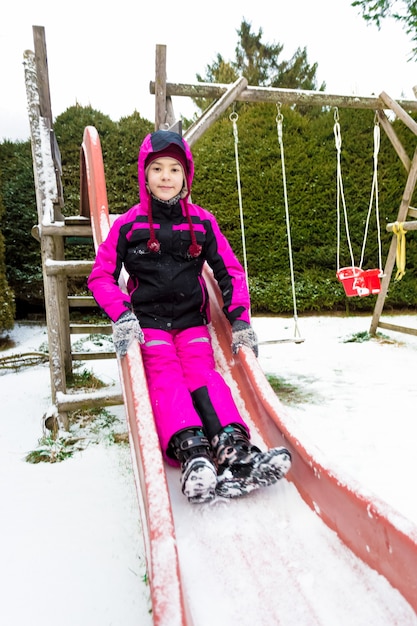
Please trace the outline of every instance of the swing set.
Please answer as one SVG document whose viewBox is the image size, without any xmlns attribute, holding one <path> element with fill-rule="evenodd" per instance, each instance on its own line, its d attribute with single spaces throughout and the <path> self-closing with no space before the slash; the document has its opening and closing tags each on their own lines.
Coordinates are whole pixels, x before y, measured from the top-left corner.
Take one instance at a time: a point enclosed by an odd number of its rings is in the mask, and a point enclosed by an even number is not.
<svg viewBox="0 0 417 626">
<path fill-rule="evenodd" d="M 377 96 L 339 95 L 301 90 L 249 86 L 245 78 L 241 77 L 231 84 L 204 83 L 190 84 L 167 82 L 166 69 L 166 46 L 158 45 L 156 49 L 155 80 L 150 82 L 150 93 L 155 95 L 155 129 L 174 126 L 176 122 L 172 105 L 172 98 L 178 96 L 211 98 L 212 104 L 185 132 L 184 137 L 191 146 L 233 103 L 238 101 L 247 103 L 274 102 L 280 101 L 283 105 L 293 105 L 329 107 L 342 107 L 346 109 L 367 109 L 376 111 L 379 122 L 403 165 L 407 173 L 407 180 L 395 223 L 386 225 L 386 230 L 394 233 L 383 270 L 380 265 L 378 269 L 365 270 L 362 265 L 363 261 L 356 266 L 353 258 L 350 265 L 344 268 L 338 267 L 336 276 L 347 290 L 347 296 L 362 296 L 377 294 L 370 331 L 374 335 L 378 327 L 385 328 L 417 335 L 417 329 L 398 326 L 380 320 L 388 290 L 394 265 L 397 260 L 398 271 L 394 279 L 399 280 L 405 274 L 405 235 L 408 231 L 417 230 L 417 209 L 411 206 L 413 192 L 417 184 L 417 150 L 410 158 L 385 113 L 385 109 L 392 111 L 416 137 L 417 135 L 417 123 L 408 113 L 417 111 L 417 101 L 401 99 L 396 101 L 383 91 Z M 417 98 L 417 85 L 412 89 Z"/>
<path fill-rule="evenodd" d="M 281 103 L 277 102 L 277 114 L 276 118 L 278 141 L 280 149 L 282 169 L 282 175 L 284 194 L 284 199 L 286 222 L 286 228 L 288 244 L 291 284 L 293 307 L 294 333 L 293 338 L 286 338 L 271 340 L 260 342 L 260 344 L 270 344 L 291 342 L 298 343 L 305 342 L 301 336 L 298 325 L 298 318 L 296 297 L 295 278 L 293 262 L 288 195 L 287 191 L 283 137 L 283 116 L 281 112 Z M 238 144 L 239 143 L 237 122 L 238 120 L 238 114 L 233 110 L 229 117 L 233 128 L 234 144 L 239 208 L 244 266 L 247 284 L 249 284 L 248 277 L 248 270 L 243 209 L 240 175 Z"/>
<path fill-rule="evenodd" d="M 337 188 L 336 206 L 337 210 L 337 267 L 336 276 L 344 288 L 346 296 L 351 297 L 358 296 L 362 297 L 379 294 L 381 290 L 381 278 L 385 275 L 382 266 L 382 250 L 379 208 L 378 179 L 378 158 L 380 146 L 380 128 L 378 114 L 375 112 L 373 135 L 373 174 L 370 197 L 359 264 L 355 262 L 349 227 L 348 214 L 344 191 L 341 162 L 342 139 L 338 107 L 334 107 L 334 133 L 337 158 L 336 184 Z M 292 249 L 288 196 L 286 180 L 285 155 L 283 137 L 283 116 L 281 110 L 282 105 L 278 101 L 276 118 L 278 142 L 280 150 L 288 247 L 293 306 L 294 334 L 293 338 L 267 341 L 262 343 L 277 343 L 289 341 L 300 343 L 304 341 L 301 337 L 298 325 L 295 279 Z M 234 110 L 229 116 L 233 129 L 237 184 L 244 267 L 247 283 L 248 281 L 248 267 L 240 174 L 238 144 L 239 143 L 237 122 L 238 115 Z M 367 241 L 374 204 L 378 247 L 378 268 L 363 269 Z M 343 214 L 345 230 L 350 257 L 351 265 L 341 267 L 341 244 L 342 214 Z"/>
<path fill-rule="evenodd" d="M 374 125 L 373 177 L 368 212 L 365 225 L 365 229 L 359 266 L 355 264 L 349 229 L 347 209 L 344 192 L 341 163 L 341 151 L 342 141 L 338 110 L 335 106 L 334 117 L 334 132 L 337 157 L 337 269 L 336 276 L 343 286 L 347 297 L 358 296 L 362 297 L 379 293 L 381 288 L 380 280 L 383 275 L 382 264 L 382 251 L 379 212 L 378 189 L 378 158 L 380 143 L 380 129 L 377 114 L 375 114 Z M 375 199 L 375 204 L 378 244 L 379 268 L 369 269 L 363 269 L 364 258 L 370 221 Z M 340 267 L 341 229 L 341 207 L 343 210 L 345 229 L 351 262 L 351 266 Z"/>
</svg>

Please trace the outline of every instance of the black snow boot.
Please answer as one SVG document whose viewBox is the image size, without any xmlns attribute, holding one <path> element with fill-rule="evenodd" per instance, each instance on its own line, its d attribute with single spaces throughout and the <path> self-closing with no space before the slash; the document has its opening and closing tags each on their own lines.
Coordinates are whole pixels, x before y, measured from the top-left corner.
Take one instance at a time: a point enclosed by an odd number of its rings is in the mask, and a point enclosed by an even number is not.
<svg viewBox="0 0 417 626">
<path fill-rule="evenodd" d="M 272 485 L 284 476 L 291 467 L 291 454 L 285 447 L 278 447 L 263 452 L 251 443 L 244 428 L 236 423 L 223 428 L 212 440 L 211 443 L 218 466 L 218 474 L 216 490 L 217 495 L 230 498 L 241 496 L 261 487 Z"/>
<path fill-rule="evenodd" d="M 181 485 L 182 491 L 188 499 L 190 503 L 203 503 L 212 500 L 215 496 L 217 476 L 216 468 L 212 458 L 210 446 L 208 440 L 205 436 L 202 429 L 197 428 L 181 430 L 171 438 L 168 453 L 178 460 L 181 464 Z"/>
</svg>

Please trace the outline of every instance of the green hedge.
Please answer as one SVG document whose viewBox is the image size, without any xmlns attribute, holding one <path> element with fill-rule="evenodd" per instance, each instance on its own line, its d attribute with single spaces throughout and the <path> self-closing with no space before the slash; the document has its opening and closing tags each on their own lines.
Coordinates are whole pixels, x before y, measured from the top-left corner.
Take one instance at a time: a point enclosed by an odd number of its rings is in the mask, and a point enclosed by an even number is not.
<svg viewBox="0 0 417 626">
<path fill-rule="evenodd" d="M 346 298 L 342 285 L 336 280 L 337 238 L 336 191 L 336 152 L 334 136 L 334 110 L 316 110 L 301 114 L 296 108 L 283 107 L 283 131 L 287 187 L 298 312 L 339 310 L 364 311 L 373 309 L 376 297 Z M 275 104 L 240 105 L 238 111 L 239 159 L 249 280 L 253 312 L 289 315 L 293 312 L 281 158 L 277 135 L 276 119 L 277 111 Z M 85 126 L 94 125 L 99 133 L 102 145 L 110 212 L 121 213 L 138 201 L 137 170 L 137 153 L 144 137 L 154 126 L 137 112 L 117 122 L 90 107 L 73 106 L 55 120 L 55 130 L 62 157 L 65 215 L 76 215 L 79 210 L 79 179 L 80 147 Z M 29 142 L 18 144 L 0 143 L 1 192 L 6 210 L 0 228 L 5 238 L 7 281 L 16 294 L 16 302 L 39 303 L 43 298 L 39 246 L 29 233 L 37 218 L 34 186 Z M 231 109 L 205 133 L 193 147 L 196 171 L 192 193 L 193 201 L 212 211 L 239 257 L 243 262 L 233 130 L 229 116 Z M 339 115 L 342 137 L 342 170 L 350 233 L 356 262 L 360 259 L 373 175 L 374 111 L 341 109 Z M 406 181 L 406 172 L 382 129 L 379 158 L 379 203 L 384 261 L 392 238 L 384 226 L 396 220 Z M 414 233 L 407 234 L 407 265 L 405 278 L 397 283 L 392 280 L 385 306 L 391 308 L 415 308 L 417 301 L 415 282 L 417 263 L 417 240 Z M 367 241 L 364 268 L 378 266 L 378 244 L 374 212 Z M 393 128 L 411 156 L 414 150 L 414 135 L 397 120 Z M 80 248 L 74 245 L 67 252 L 73 258 L 93 258 L 94 251 L 91 245 Z M 351 265 L 345 231 L 341 230 L 341 265 Z"/>
</svg>

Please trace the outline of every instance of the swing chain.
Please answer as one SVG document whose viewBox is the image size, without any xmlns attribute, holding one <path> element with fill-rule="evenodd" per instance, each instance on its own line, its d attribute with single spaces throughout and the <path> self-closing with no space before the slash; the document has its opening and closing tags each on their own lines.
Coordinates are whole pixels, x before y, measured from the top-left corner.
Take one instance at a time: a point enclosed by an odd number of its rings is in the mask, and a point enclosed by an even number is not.
<svg viewBox="0 0 417 626">
<path fill-rule="evenodd" d="M 293 304 L 294 334 L 295 338 L 300 338 L 300 334 L 298 326 L 298 318 L 296 294 L 295 281 L 295 276 L 293 264 L 293 260 L 291 236 L 290 219 L 287 186 L 286 179 L 285 156 L 282 126 L 283 128 L 283 116 L 281 112 L 281 103 L 277 101 L 277 114 L 276 118 L 278 139 L 281 157 L 282 175 L 286 224 L 288 247 L 291 283 Z"/>
<path fill-rule="evenodd" d="M 243 262 L 247 285 L 249 286 L 248 267 L 246 247 L 245 229 L 243 211 L 243 206 L 241 186 L 240 173 L 239 159 L 238 142 L 239 144 L 237 121 L 239 117 L 237 113 L 233 110 L 229 117 L 233 127 L 234 143 L 236 170 L 238 194 L 239 208 L 242 244 Z"/>
<path fill-rule="evenodd" d="M 292 291 L 293 296 L 294 318 L 295 327 L 294 332 L 294 342 L 299 343 L 305 341 L 301 338 L 298 326 L 298 319 L 296 301 L 294 271 L 293 267 L 291 238 L 289 220 L 289 214 L 286 181 L 285 170 L 284 149 L 282 137 L 282 126 L 283 116 L 281 112 L 281 103 L 277 102 L 277 109 L 278 113 L 276 118 L 279 142 L 281 154 L 283 182 L 288 240 Z M 240 219 L 241 227 L 244 267 L 247 283 L 248 281 L 248 274 L 243 211 L 242 195 L 241 191 L 240 174 L 238 146 L 238 130 L 237 126 L 238 114 L 234 111 L 229 115 L 229 119 L 232 123 L 233 127 L 236 166 L 237 182 L 239 201 Z"/>
<path fill-rule="evenodd" d="M 338 107 L 334 107 L 334 128 L 335 144 L 337 155 L 336 186 L 337 188 L 336 202 L 337 216 L 337 256 L 336 260 L 337 264 L 337 273 L 340 269 L 340 258 L 341 236 L 341 209 L 343 209 L 343 213 L 347 240 L 351 261 L 352 268 L 354 265 L 354 255 L 350 236 L 347 209 L 344 193 L 341 162 L 341 151 L 342 141 Z"/>
<path fill-rule="evenodd" d="M 373 205 L 375 202 L 375 215 L 377 231 L 378 250 L 378 254 L 380 275 L 382 276 L 383 272 L 382 265 L 382 247 L 380 221 L 379 206 L 378 174 L 378 157 L 380 146 L 380 127 L 378 114 L 376 110 L 374 117 L 374 150 L 373 157 L 374 167 L 370 200 L 365 233 L 361 258 L 361 268 L 362 266 L 365 252 L 366 240 Z"/>
</svg>

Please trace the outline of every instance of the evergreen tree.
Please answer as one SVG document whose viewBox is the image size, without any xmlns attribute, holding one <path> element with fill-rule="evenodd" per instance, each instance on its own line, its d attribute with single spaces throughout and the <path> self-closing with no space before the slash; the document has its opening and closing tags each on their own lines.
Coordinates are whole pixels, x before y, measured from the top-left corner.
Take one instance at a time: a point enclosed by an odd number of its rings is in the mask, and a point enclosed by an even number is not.
<svg viewBox="0 0 417 626">
<path fill-rule="evenodd" d="M 251 32 L 251 24 L 243 20 L 238 31 L 239 40 L 235 50 L 236 58 L 231 64 L 237 74 L 246 77 L 250 85 L 259 86 L 270 86 L 276 75 L 280 73 L 279 68 L 278 59 L 283 49 L 283 45 L 279 44 L 264 44 L 262 41 L 263 32 L 261 27 L 257 33 Z"/>
<path fill-rule="evenodd" d="M 263 32 L 261 27 L 257 33 L 252 32 L 250 23 L 243 20 L 237 33 L 239 37 L 235 51 L 236 57 L 234 61 L 227 62 L 220 53 L 211 65 L 206 66 L 206 73 L 204 77 L 197 73 L 197 80 L 201 82 L 232 83 L 240 76 L 247 78 L 249 85 L 259 86 L 314 90 L 318 89 L 316 80 L 317 62 L 311 66 L 308 62 L 306 49 L 298 48 L 290 60 L 279 61 L 284 46 L 278 43 L 267 44 L 262 42 Z M 202 111 L 209 106 L 211 100 L 196 98 L 194 102 Z M 324 82 L 319 89 L 325 89 Z"/>
<path fill-rule="evenodd" d="M 316 75 L 318 64 L 309 65 L 307 57 L 307 49 L 298 48 L 294 55 L 289 61 L 285 61 L 279 64 L 278 70 L 276 77 L 272 77 L 270 86 L 291 89 L 314 90 L 319 90 L 323 91 L 325 88 L 325 83 L 322 83 L 319 88 L 317 85 Z"/>
</svg>

